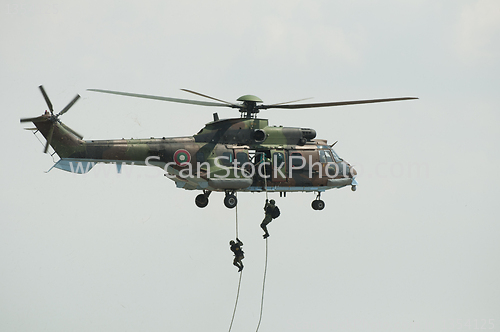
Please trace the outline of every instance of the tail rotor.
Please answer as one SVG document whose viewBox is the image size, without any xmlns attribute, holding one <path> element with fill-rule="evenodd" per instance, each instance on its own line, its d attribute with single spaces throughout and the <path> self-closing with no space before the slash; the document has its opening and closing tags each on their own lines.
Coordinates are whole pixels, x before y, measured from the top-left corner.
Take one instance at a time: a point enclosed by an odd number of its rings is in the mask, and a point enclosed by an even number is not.
<svg viewBox="0 0 500 332">
<path fill-rule="evenodd" d="M 44 98 L 50 112 L 50 116 L 46 111 L 46 115 L 42 117 L 30 118 L 22 118 L 20 121 L 21 123 L 26 122 L 40 122 L 51 121 L 50 128 L 47 135 L 47 141 L 44 149 L 44 153 L 47 153 L 52 140 L 55 125 L 58 123 L 66 130 L 70 132 L 81 140 L 84 137 L 62 123 L 59 119 L 60 116 L 64 114 L 77 102 L 80 97 L 81 96 L 77 94 L 58 114 L 54 114 L 53 106 L 45 90 L 41 84 L 39 88 Z"/>
</svg>

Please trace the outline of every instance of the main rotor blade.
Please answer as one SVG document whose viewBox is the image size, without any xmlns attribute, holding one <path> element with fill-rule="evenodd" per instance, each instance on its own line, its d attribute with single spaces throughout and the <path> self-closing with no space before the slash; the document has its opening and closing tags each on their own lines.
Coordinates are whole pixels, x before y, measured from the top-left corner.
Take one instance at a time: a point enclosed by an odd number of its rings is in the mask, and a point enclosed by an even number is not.
<svg viewBox="0 0 500 332">
<path fill-rule="evenodd" d="M 83 136 L 72 129 L 63 123 L 61 122 L 59 122 L 62 127 L 73 134 L 74 135 L 80 139 L 83 139 Z"/>
<path fill-rule="evenodd" d="M 44 149 L 44 153 L 47 153 L 49 146 L 51 142 L 54 130 L 55 125 L 53 123 L 51 127 L 49 130 L 48 136 L 47 137 L 47 141 Z"/>
<path fill-rule="evenodd" d="M 183 91 L 195 94 L 206 98 L 222 102 L 229 105 L 240 108 L 242 106 L 232 103 L 222 100 L 199 93 L 191 90 L 185 89 L 180 89 Z"/>
<path fill-rule="evenodd" d="M 199 101 L 183 99 L 174 98 L 157 96 L 141 94 L 130 93 L 114 91 L 107 90 L 93 89 L 86 89 L 89 91 L 99 92 L 119 95 L 135 97 L 149 99 L 157 100 L 174 102 L 181 103 L 198 105 L 207 106 L 214 106 L 221 107 L 219 106 L 228 107 L 232 107 L 231 105 L 216 103 Z"/>
<path fill-rule="evenodd" d="M 262 106 L 266 107 L 264 108 L 270 108 L 279 105 L 287 104 L 301 101 L 306 100 L 312 99 L 312 97 L 308 97 L 310 98 L 305 98 L 297 100 L 285 102 L 278 103 L 269 105 L 257 105 L 256 108 L 262 108 Z"/>
<path fill-rule="evenodd" d="M 58 116 L 62 115 L 68 111 L 80 97 L 78 94 L 77 94 L 75 98 L 58 114 L 56 115 Z"/>
<path fill-rule="evenodd" d="M 42 85 L 40 85 L 39 88 L 41 91 L 45 100 L 52 115 L 53 115 L 53 107 L 51 102 Z"/>
<path fill-rule="evenodd" d="M 367 100 L 347 101 L 337 102 L 319 103 L 305 104 L 283 105 L 262 105 L 258 107 L 262 109 L 274 108 L 289 109 L 312 108 L 323 107 L 336 106 L 349 105 L 358 104 L 375 103 L 386 102 L 406 100 L 419 99 L 415 97 L 404 97 L 400 98 L 377 99 Z"/>
</svg>

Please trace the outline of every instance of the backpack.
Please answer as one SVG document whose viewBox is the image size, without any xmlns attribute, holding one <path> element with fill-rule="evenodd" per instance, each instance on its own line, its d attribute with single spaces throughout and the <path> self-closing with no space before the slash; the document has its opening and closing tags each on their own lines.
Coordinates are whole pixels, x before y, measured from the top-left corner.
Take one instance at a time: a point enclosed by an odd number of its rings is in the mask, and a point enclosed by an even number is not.
<svg viewBox="0 0 500 332">
<path fill-rule="evenodd" d="M 275 219 L 279 217 L 280 215 L 280 211 L 278 207 L 276 206 L 275 206 L 271 213 L 272 220 L 273 219 Z"/>
</svg>

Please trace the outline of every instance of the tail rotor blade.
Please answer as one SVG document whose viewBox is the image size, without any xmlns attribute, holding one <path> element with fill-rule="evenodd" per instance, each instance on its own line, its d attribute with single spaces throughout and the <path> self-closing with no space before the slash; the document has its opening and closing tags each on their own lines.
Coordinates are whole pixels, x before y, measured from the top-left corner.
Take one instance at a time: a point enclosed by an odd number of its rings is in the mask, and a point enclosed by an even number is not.
<svg viewBox="0 0 500 332">
<path fill-rule="evenodd" d="M 47 119 L 39 118 L 41 117 L 37 117 L 33 118 L 21 118 L 20 121 L 21 123 L 28 122 L 36 122 L 34 121 L 38 122 L 46 120 Z"/>
<path fill-rule="evenodd" d="M 80 97 L 80 95 L 76 95 L 76 97 L 61 111 L 57 116 L 63 115 L 65 113 L 73 106 Z"/>
<path fill-rule="evenodd" d="M 51 113 L 51 114 L 55 113 L 53 111 L 53 107 L 51 102 L 42 85 L 39 86 L 39 87 L 42 93 L 44 98 Z"/>
<path fill-rule="evenodd" d="M 52 125 L 49 131 L 47 138 L 47 142 L 44 149 L 44 153 L 47 153 L 49 147 L 52 139 L 54 129 L 54 125 Z"/>
</svg>

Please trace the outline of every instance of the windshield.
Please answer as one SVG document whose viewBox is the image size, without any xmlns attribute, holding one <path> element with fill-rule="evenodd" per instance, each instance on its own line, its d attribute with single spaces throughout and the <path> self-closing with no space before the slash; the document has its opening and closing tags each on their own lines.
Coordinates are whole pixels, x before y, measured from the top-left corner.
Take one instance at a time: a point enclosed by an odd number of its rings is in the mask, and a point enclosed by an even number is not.
<svg viewBox="0 0 500 332">
<path fill-rule="evenodd" d="M 333 162 L 332 156 L 329 150 L 319 150 L 319 154 L 320 162 L 323 163 L 329 163 Z"/>
<path fill-rule="evenodd" d="M 338 154 L 332 149 L 330 150 L 333 155 L 334 158 L 336 162 L 339 162 L 343 160 L 338 156 Z"/>
<path fill-rule="evenodd" d="M 334 150 L 327 145 L 318 147 L 321 149 L 323 150 L 319 150 L 320 162 L 325 163 L 330 162 L 334 162 L 332 161 L 338 162 L 342 161 L 342 160 Z"/>
</svg>

